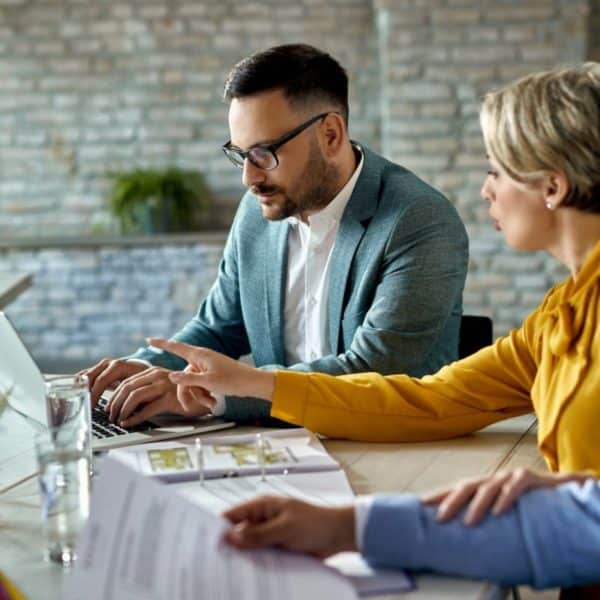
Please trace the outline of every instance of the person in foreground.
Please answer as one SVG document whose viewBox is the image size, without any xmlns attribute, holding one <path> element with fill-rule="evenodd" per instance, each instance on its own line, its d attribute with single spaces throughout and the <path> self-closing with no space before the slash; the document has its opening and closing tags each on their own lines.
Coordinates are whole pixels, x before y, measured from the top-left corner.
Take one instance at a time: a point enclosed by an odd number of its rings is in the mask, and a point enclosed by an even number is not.
<svg viewBox="0 0 600 600">
<path fill-rule="evenodd" d="M 456 210 L 445 197 L 412 174 L 350 139 L 348 131 L 348 78 L 342 66 L 328 54 L 304 43 L 274 47 L 241 60 L 232 70 L 225 85 L 224 98 L 229 104 L 230 139 L 222 148 L 227 156 L 241 171 L 246 190 L 227 240 L 217 279 L 197 313 L 173 338 L 179 341 L 216 350 L 233 359 L 251 353 L 255 364 L 267 370 L 276 368 L 337 374 L 367 371 L 424 375 L 457 358 L 458 338 L 468 257 L 467 234 Z M 159 413 L 170 412 L 192 416 L 206 414 L 209 408 L 200 402 L 182 408 L 168 374 L 187 365 L 178 356 L 144 347 L 127 359 L 106 359 L 87 370 L 94 405 L 105 388 L 120 382 L 108 408 L 110 419 L 130 427 Z M 262 400 L 226 395 L 211 412 L 239 422 L 269 419 L 269 405 Z"/>
<path fill-rule="evenodd" d="M 481 109 L 481 124 L 491 167 L 480 192 L 490 206 L 490 215 L 512 248 L 531 251 L 546 250 L 567 266 L 571 277 L 550 290 L 538 308 L 526 318 L 522 326 L 473 355 L 442 368 L 436 374 L 418 379 L 405 375 L 355 374 L 340 376 L 285 371 L 265 372 L 241 365 L 211 351 L 162 340 L 151 340 L 151 344 L 178 354 L 188 360 L 187 372 L 170 375 L 178 385 L 178 397 L 183 404 L 209 400 L 195 398 L 196 389 L 235 394 L 247 393 L 271 401 L 271 415 L 331 437 L 371 441 L 410 441 L 440 439 L 472 432 L 491 423 L 535 410 L 538 418 L 538 446 L 550 470 L 562 472 L 588 470 L 600 476 L 600 410 L 598 404 L 600 380 L 600 64 L 591 62 L 581 66 L 531 75 L 486 96 Z"/>
<path fill-rule="evenodd" d="M 389 494 L 358 498 L 354 505 L 334 508 L 313 506 L 298 500 L 279 497 L 261 497 L 230 509 L 224 515 L 233 524 L 224 538 L 238 549 L 272 547 L 308 553 L 321 558 L 343 551 L 359 551 L 369 563 L 381 567 L 414 570 L 431 570 L 447 574 L 494 581 L 506 585 L 530 585 L 537 588 L 583 586 L 600 580 L 600 483 L 584 474 L 557 474 L 537 475 L 521 470 L 463 483 L 450 491 L 430 496 L 424 503 L 412 494 Z M 471 497 L 476 496 L 467 510 L 461 510 L 458 518 L 453 518 L 465 497 Z M 495 499 L 493 515 L 484 515 L 491 502 Z M 430 505 L 443 499 L 439 508 Z M 586 593 L 592 593 L 594 588 L 587 588 Z"/>
</svg>

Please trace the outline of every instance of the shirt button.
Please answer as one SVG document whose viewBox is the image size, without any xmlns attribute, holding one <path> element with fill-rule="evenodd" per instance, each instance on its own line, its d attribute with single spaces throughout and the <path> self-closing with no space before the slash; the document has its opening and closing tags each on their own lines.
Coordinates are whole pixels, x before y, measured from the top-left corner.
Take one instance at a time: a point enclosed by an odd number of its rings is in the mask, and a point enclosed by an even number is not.
<svg viewBox="0 0 600 600">
<path fill-rule="evenodd" d="M 311 352 L 310 355 L 311 360 L 315 360 L 317 358 L 317 354 L 315 352 Z"/>
<path fill-rule="evenodd" d="M 309 307 L 314 307 L 317 303 L 316 299 L 313 297 L 312 296 L 309 300 Z"/>
</svg>

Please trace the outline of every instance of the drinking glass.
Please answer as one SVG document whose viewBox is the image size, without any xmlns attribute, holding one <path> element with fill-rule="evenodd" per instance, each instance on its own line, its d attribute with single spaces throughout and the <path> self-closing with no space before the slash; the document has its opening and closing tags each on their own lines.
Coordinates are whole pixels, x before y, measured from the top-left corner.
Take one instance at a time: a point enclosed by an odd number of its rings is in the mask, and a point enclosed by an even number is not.
<svg viewBox="0 0 600 600">
<path fill-rule="evenodd" d="M 91 405 L 88 378 L 84 375 L 46 376 L 46 402 L 48 426 L 51 429 L 60 429 L 64 431 L 63 440 L 67 437 L 81 439 L 85 445 L 88 456 L 88 462 L 91 475 L 93 467 L 93 463 L 91 439 Z"/>
<path fill-rule="evenodd" d="M 59 428 L 53 428 L 35 435 L 35 447 L 39 473 L 42 527 L 45 541 L 44 558 L 59 563 L 66 567 L 70 566 L 76 558 L 76 543 L 89 514 L 90 487 L 89 457 L 87 441 L 72 430 Z"/>
</svg>

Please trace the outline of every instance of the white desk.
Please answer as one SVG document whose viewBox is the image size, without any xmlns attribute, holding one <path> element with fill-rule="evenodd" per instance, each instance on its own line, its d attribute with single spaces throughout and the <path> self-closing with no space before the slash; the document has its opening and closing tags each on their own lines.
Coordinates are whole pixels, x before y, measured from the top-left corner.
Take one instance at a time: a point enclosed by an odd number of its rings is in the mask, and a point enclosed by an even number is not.
<svg viewBox="0 0 600 600">
<path fill-rule="evenodd" d="M 32 276 L 28 274 L 24 274 L 20 275 L 4 275 L 0 276 L 0 310 L 4 308 L 32 285 Z"/>
<path fill-rule="evenodd" d="M 476 434 L 448 441 L 413 444 L 371 444 L 331 440 L 324 442 L 328 450 L 343 466 L 356 493 L 370 493 L 380 491 L 421 491 L 449 483 L 460 477 L 491 472 L 501 467 L 522 465 L 540 467 L 540 460 L 535 450 L 535 438 L 532 434 L 536 422 L 533 417 L 527 416 L 499 423 Z M 58 600 L 61 596 L 63 572 L 58 566 L 44 563 L 41 558 L 42 541 L 39 520 L 39 500 L 36 480 L 30 480 L 0 495 L 0 567 L 22 590 L 30 600 Z M 393 597 L 411 600 L 438 600 L 493 599 L 505 597 L 505 593 L 496 586 L 484 583 L 427 575 L 417 577 L 418 590 L 407 595 Z M 233 434 L 251 429 L 239 428 L 229 432 Z M 380 597 L 391 600 L 391 596 Z"/>
</svg>

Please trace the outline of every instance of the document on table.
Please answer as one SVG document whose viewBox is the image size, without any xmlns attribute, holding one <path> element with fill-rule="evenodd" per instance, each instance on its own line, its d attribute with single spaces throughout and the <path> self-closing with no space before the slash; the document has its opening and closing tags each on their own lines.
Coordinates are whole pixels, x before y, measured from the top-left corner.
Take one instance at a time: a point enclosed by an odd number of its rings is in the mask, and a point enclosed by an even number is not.
<svg viewBox="0 0 600 600">
<path fill-rule="evenodd" d="M 163 485 L 141 476 L 122 464 L 106 458 L 94 486 L 90 518 L 78 547 L 78 560 L 72 573 L 66 577 L 65 600 L 143 600 L 151 599 L 194 600 L 200 597 L 207 599 L 280 600 L 313 600 L 317 598 L 355 599 L 356 595 L 351 585 L 345 578 L 319 561 L 305 556 L 271 550 L 240 552 L 223 543 L 222 538 L 228 525 L 223 519 L 212 514 L 174 492 L 173 486 Z"/>
<path fill-rule="evenodd" d="M 259 495 L 273 495 L 294 498 L 307 502 L 323 506 L 332 506 L 353 503 L 354 495 L 343 470 L 322 473 L 299 473 L 284 475 L 267 475 L 264 480 L 259 476 L 236 477 L 204 481 L 204 485 L 200 485 L 198 481 L 170 484 L 179 494 L 214 514 L 220 514 L 232 506 L 251 499 Z"/>
<path fill-rule="evenodd" d="M 2 400 L 0 410 L 0 493 L 5 491 L 36 474 L 37 470 L 33 440 L 35 433 L 42 428 L 8 406 Z"/>
</svg>

